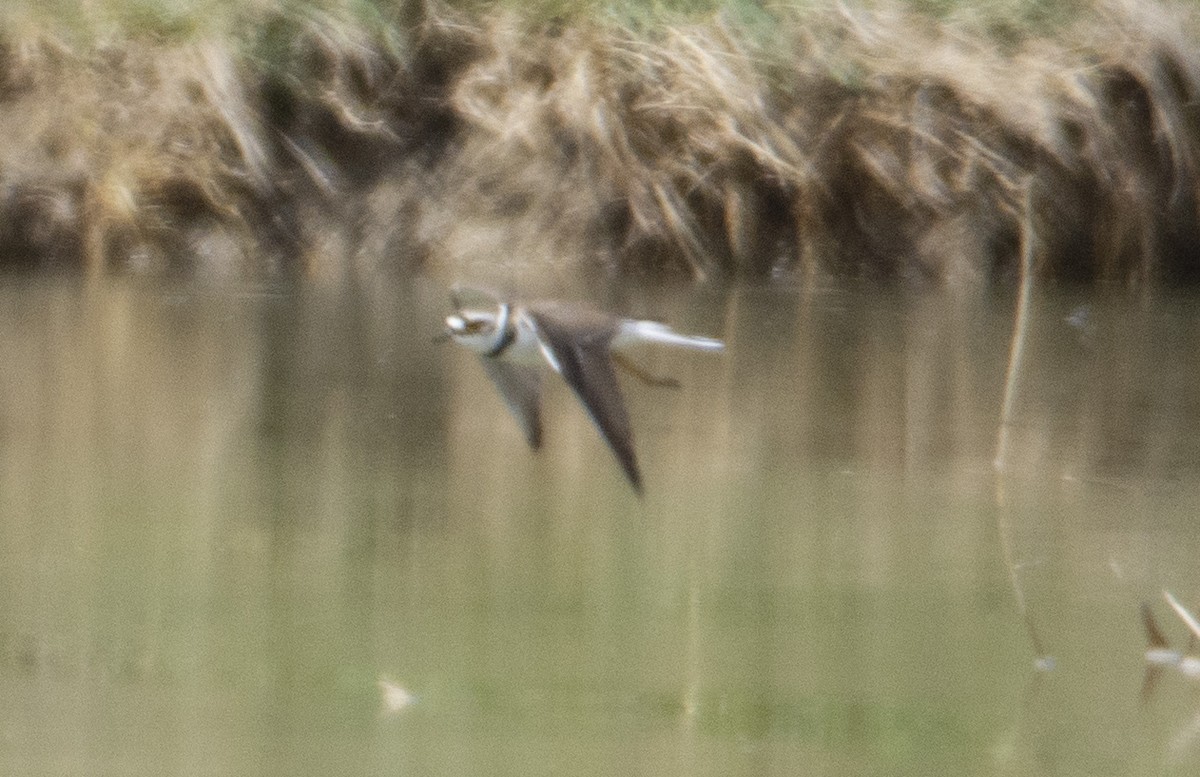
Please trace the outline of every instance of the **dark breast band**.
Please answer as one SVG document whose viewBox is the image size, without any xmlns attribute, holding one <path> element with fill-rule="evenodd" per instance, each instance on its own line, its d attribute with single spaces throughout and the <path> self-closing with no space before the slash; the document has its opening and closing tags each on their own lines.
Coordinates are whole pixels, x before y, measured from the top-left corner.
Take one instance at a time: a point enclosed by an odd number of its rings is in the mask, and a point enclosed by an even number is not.
<svg viewBox="0 0 1200 777">
<path fill-rule="evenodd" d="M 491 358 L 499 357 L 516 339 L 516 327 L 512 319 L 510 305 L 504 302 L 501 306 L 498 324 L 501 329 L 500 335 L 495 344 L 489 351 L 485 352 L 484 356 Z"/>
</svg>

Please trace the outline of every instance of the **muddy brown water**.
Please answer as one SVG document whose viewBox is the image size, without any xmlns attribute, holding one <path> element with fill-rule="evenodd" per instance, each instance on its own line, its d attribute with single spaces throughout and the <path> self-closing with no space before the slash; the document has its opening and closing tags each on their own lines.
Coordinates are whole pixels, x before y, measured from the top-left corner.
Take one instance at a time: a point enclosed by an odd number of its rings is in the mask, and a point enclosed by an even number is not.
<svg viewBox="0 0 1200 777">
<path fill-rule="evenodd" d="M 0 773 L 13 774 L 572 774 L 737 775 L 1186 774 L 1200 766 L 1200 686 L 1172 666 L 1147 676 L 1139 604 L 1148 601 L 1169 641 L 1184 648 L 1187 630 L 1162 601 L 1163 589 L 1200 610 L 1200 402 L 1197 398 L 1200 301 L 1194 296 L 1040 290 L 1034 293 L 1001 472 L 993 468 L 1012 335 L 1012 294 L 915 293 L 847 285 L 594 292 L 599 302 L 727 340 L 725 355 L 647 352 L 646 364 L 683 382 L 678 392 L 625 383 L 647 495 L 636 498 L 567 389 L 547 383 L 545 450 L 534 456 L 471 355 L 431 340 L 446 310 L 445 285 L 431 280 L 228 284 L 124 278 L 0 278 Z"/>
</svg>

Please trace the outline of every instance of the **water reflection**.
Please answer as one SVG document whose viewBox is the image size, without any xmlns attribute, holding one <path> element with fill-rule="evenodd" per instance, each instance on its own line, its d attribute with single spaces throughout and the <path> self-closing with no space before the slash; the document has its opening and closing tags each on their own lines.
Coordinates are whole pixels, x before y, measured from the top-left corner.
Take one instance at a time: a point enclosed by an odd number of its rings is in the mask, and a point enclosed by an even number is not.
<svg viewBox="0 0 1200 777">
<path fill-rule="evenodd" d="M 0 772 L 512 773 L 657 774 L 899 773 L 1133 774 L 1196 765 L 1195 690 L 1183 673 L 1165 674 L 1143 698 L 1144 639 L 1139 606 L 1169 589 L 1187 606 L 1200 606 L 1195 515 L 1200 408 L 1196 400 L 1197 301 L 1041 292 L 1034 297 L 1003 474 L 992 471 L 1012 327 L 1012 298 L 903 293 L 858 287 L 677 290 L 660 296 L 617 286 L 599 296 L 623 314 L 664 318 L 682 330 L 723 335 L 729 350 L 716 361 L 656 352 L 647 366 L 680 379 L 681 392 L 626 391 L 648 492 L 638 501 L 567 389 L 548 390 L 546 447 L 534 456 L 470 355 L 431 343 L 446 309 L 444 286 L 430 282 L 223 288 L 121 279 L 6 278 L 0 285 L 0 646 Z M 1018 610 L 1017 588 L 1043 645 L 1033 645 Z M 1034 657 L 1056 656 L 1054 672 L 1034 672 Z M 1171 644 L 1187 644 L 1183 629 L 1163 623 Z"/>
</svg>

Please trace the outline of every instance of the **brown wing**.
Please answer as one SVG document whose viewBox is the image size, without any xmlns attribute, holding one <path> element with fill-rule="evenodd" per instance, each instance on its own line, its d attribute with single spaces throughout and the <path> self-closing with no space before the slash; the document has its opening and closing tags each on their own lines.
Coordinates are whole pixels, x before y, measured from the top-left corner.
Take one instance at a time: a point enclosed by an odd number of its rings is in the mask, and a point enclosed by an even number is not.
<svg viewBox="0 0 1200 777">
<path fill-rule="evenodd" d="M 533 367 L 509 364 L 497 359 L 482 357 L 481 361 L 490 379 L 495 383 L 511 413 L 520 424 L 530 446 L 536 450 L 540 448 L 542 439 L 542 427 L 540 415 L 540 377 L 538 367 Z"/>
<path fill-rule="evenodd" d="M 635 492 L 642 494 L 642 482 L 635 455 L 631 427 L 608 347 L 617 329 L 617 320 L 603 314 L 564 309 L 553 305 L 528 307 L 527 312 L 544 352 L 582 403 L 617 459 Z"/>
</svg>

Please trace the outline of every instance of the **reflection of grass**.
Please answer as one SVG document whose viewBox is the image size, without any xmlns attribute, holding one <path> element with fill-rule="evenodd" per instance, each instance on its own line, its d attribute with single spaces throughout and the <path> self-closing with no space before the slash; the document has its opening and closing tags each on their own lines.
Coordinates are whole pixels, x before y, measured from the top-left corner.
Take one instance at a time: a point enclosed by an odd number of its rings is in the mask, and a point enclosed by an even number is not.
<svg viewBox="0 0 1200 777">
<path fill-rule="evenodd" d="M 304 268 L 344 250 L 403 264 L 435 260 L 453 266 L 504 245 L 506 255 L 560 265 L 567 256 L 594 267 L 663 270 L 698 277 L 828 271 L 934 279 L 1008 277 L 1017 268 L 1026 180 L 1039 241 L 1038 274 L 1078 278 L 1195 280 L 1190 247 L 1200 235 L 1196 189 L 1200 133 L 1189 107 L 1200 90 L 1195 28 L 1163 7 L 1143 4 L 1135 15 L 1077 0 L 1042 3 L 770 4 L 731 0 L 664 0 L 658 3 L 417 3 L 340 0 L 256 4 L 145 1 L 123 3 L 20 5 L 7 16 L 3 99 L 10 143 L 0 159 L 7 191 L 0 245 L 9 257 L 118 264 L 239 267 L 268 251 L 267 265 Z"/>
</svg>

